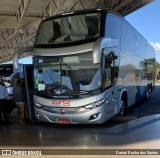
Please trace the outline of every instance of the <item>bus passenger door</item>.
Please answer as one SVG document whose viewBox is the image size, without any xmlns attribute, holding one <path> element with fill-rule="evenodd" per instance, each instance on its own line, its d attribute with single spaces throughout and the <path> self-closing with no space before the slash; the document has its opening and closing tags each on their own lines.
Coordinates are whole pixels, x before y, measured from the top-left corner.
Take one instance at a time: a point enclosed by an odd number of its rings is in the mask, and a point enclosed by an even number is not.
<svg viewBox="0 0 160 158">
<path fill-rule="evenodd" d="M 25 84 L 27 99 L 28 115 L 28 119 L 31 121 L 35 121 L 36 119 L 34 111 L 33 102 L 33 65 L 29 65 L 25 64 L 27 65 L 23 65 L 24 75 L 25 80 Z"/>
</svg>

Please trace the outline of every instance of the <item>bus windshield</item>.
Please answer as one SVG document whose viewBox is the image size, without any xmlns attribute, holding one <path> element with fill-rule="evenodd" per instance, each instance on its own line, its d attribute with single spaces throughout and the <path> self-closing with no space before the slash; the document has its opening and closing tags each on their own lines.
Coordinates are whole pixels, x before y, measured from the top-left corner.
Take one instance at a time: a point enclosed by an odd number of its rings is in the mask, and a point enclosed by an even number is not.
<svg viewBox="0 0 160 158">
<path fill-rule="evenodd" d="M 46 56 L 38 56 L 34 57 L 34 85 L 35 91 L 36 93 L 50 98 L 54 98 L 54 96 L 71 95 L 75 95 L 88 94 L 92 91 L 99 89 L 101 85 L 101 69 L 100 64 L 94 64 L 93 61 L 93 55 L 91 52 L 87 53 L 86 53 L 69 56 L 56 57 Z"/>
<path fill-rule="evenodd" d="M 65 17 L 63 16 L 59 18 L 55 18 L 43 21 L 40 26 L 38 30 L 37 37 L 36 35 L 35 45 L 40 44 L 44 45 L 55 44 L 69 43 L 70 42 L 79 41 L 87 39 L 95 38 L 100 36 L 100 24 L 101 14 L 99 13 L 86 13 L 88 14 L 74 15 Z"/>
</svg>

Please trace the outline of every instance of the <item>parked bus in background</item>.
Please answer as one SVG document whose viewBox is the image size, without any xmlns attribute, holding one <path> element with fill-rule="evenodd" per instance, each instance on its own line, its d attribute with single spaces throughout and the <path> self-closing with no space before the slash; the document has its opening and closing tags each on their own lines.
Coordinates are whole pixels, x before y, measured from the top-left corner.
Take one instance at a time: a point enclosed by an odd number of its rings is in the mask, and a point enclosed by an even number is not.
<svg viewBox="0 0 160 158">
<path fill-rule="evenodd" d="M 12 99 L 13 97 L 13 84 L 15 79 L 18 78 L 24 78 L 23 71 L 23 66 L 22 64 L 18 64 L 18 68 L 17 70 L 13 68 L 13 64 L 12 63 L 10 64 L 1 64 L 0 67 L 0 80 L 2 80 L 4 84 L 7 88 L 8 93 L 9 95 L 9 99 Z"/>
<path fill-rule="evenodd" d="M 65 13 L 43 20 L 39 26 L 34 45 L 34 48 L 23 48 L 14 54 L 14 63 L 16 68 L 19 54 L 24 52 L 33 50 L 33 61 L 34 69 L 33 73 L 34 79 L 33 101 L 36 118 L 41 121 L 64 124 L 94 124 L 103 123 L 112 117 L 119 113 L 124 115 L 129 107 L 144 97 L 150 98 L 149 97 L 155 85 L 155 54 L 154 50 L 144 38 L 122 17 L 114 13 L 104 10 L 98 9 L 94 10 L 87 10 Z"/>
</svg>

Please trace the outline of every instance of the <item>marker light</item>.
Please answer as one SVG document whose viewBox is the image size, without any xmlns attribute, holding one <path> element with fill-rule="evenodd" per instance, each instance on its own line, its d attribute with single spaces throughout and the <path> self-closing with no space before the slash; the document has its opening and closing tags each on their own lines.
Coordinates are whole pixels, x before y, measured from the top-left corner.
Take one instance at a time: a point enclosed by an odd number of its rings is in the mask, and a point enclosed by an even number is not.
<svg viewBox="0 0 160 158">
<path fill-rule="evenodd" d="M 43 105 L 36 102 L 33 104 L 38 108 L 44 107 L 43 106 Z"/>
</svg>

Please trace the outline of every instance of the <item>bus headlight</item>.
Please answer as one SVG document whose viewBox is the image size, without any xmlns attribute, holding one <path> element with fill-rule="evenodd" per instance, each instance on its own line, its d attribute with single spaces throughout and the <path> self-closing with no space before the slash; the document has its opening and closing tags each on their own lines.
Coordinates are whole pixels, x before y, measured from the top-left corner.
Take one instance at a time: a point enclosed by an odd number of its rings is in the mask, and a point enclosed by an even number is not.
<svg viewBox="0 0 160 158">
<path fill-rule="evenodd" d="M 43 106 L 43 105 L 36 102 L 33 104 L 38 108 L 44 107 Z"/>
<path fill-rule="evenodd" d="M 103 100 L 100 100 L 96 102 L 83 106 L 85 109 L 92 109 L 97 107 L 104 103 L 105 99 L 101 99 Z"/>
</svg>

